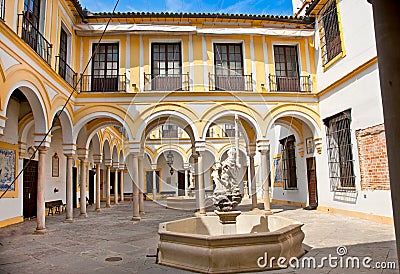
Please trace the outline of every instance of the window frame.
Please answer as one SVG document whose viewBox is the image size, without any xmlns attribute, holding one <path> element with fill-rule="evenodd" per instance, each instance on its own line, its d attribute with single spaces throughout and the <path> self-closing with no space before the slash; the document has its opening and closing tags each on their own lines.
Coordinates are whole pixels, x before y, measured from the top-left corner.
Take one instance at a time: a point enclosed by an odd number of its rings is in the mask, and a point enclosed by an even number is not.
<svg viewBox="0 0 400 274">
<path fill-rule="evenodd" d="M 279 141 L 281 145 L 282 163 L 283 181 L 285 190 L 297 190 L 298 188 L 297 172 L 296 153 L 296 139 L 294 135 L 291 135 L 285 138 L 284 138 Z M 293 156 L 289 158 L 288 155 Z"/>
<path fill-rule="evenodd" d="M 121 56 L 120 43 L 119 41 L 108 41 L 100 43 L 93 42 L 91 48 L 92 54 L 94 53 L 98 44 L 99 44 L 99 48 L 98 48 L 97 52 L 92 61 L 91 70 L 91 91 L 98 92 L 96 91 L 103 92 L 112 92 L 119 91 L 120 87 L 120 60 Z M 109 52 L 107 51 L 108 47 L 116 47 L 117 51 L 117 56 L 116 61 L 113 61 L 113 56 L 111 59 L 111 63 L 116 63 L 116 69 L 112 68 L 113 69 L 107 69 L 108 60 L 108 56 Z M 105 59 L 99 63 L 104 63 L 104 68 L 99 69 L 95 68 L 96 60 L 100 55 L 99 51 L 102 46 L 106 47 L 104 55 L 105 55 Z M 100 81 L 104 81 L 103 85 L 108 87 L 104 90 L 100 90 L 96 88 L 99 84 L 101 85 Z M 102 71 L 104 75 L 95 75 L 95 71 Z M 116 74 L 110 74 L 106 72 L 115 70 Z M 112 56 L 114 54 L 113 49 L 111 52 Z M 108 76 L 115 76 L 113 77 L 106 77 Z M 116 83 L 112 83 L 113 80 Z M 113 84 L 113 87 L 109 86 Z"/>
<path fill-rule="evenodd" d="M 330 185 L 331 191 L 356 191 L 356 177 L 355 173 L 353 148 L 351 124 L 351 109 L 337 113 L 330 117 L 323 119 L 325 125 L 327 148 L 327 153 L 329 172 Z M 333 135 L 336 133 L 342 131 L 341 135 Z M 338 122 L 342 122 L 341 127 L 338 127 Z M 342 173 L 348 174 L 344 177 L 342 175 Z M 331 145 L 336 144 L 336 147 Z M 342 127 L 344 123 L 345 128 Z M 336 129 L 341 128 L 340 131 Z M 341 137 L 346 140 L 340 139 Z"/>
<path fill-rule="evenodd" d="M 245 61 L 243 42 L 233 41 L 228 42 L 224 42 L 220 41 L 221 42 L 213 42 L 213 56 L 214 74 L 217 76 L 245 76 L 245 70 L 244 63 L 245 65 L 244 59 Z M 240 54 L 241 74 L 231 74 L 230 63 L 233 62 L 237 63 L 237 61 L 231 61 L 230 58 L 230 53 L 229 48 L 230 46 L 234 46 L 234 47 L 238 46 L 240 49 Z M 218 69 L 217 68 L 217 55 L 218 57 L 220 51 L 216 49 L 218 46 L 222 46 L 226 47 L 227 63 L 227 67 L 225 68 L 228 73 L 227 75 L 217 73 Z M 236 72 L 238 69 L 233 70 Z M 224 69 L 223 65 L 221 68 Z M 231 54 L 236 54 L 235 52 Z M 235 67 L 236 69 L 236 64 Z"/>
<path fill-rule="evenodd" d="M 325 72 L 326 70 L 340 59 L 346 56 L 346 53 L 344 43 L 343 30 L 341 22 L 340 9 L 339 4 L 337 0 L 327 0 L 323 7 L 318 15 L 318 22 L 320 41 L 321 56 L 323 71 Z M 324 42 L 325 36 L 325 32 L 324 23 L 323 19 L 325 15 L 324 14 L 327 10 L 334 3 L 336 11 L 337 27 L 337 31 L 339 32 L 338 36 L 340 40 L 339 44 L 341 48 L 341 51 L 331 58 L 326 59 L 327 54 L 326 52 L 327 44 L 325 40 Z"/>
</svg>

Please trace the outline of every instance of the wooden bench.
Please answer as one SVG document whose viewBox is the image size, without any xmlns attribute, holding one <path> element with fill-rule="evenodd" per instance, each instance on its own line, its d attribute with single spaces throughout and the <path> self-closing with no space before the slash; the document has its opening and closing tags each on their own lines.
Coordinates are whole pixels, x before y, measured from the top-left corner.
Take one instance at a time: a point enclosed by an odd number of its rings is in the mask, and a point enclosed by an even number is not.
<svg viewBox="0 0 400 274">
<path fill-rule="evenodd" d="M 45 207 L 48 208 L 48 216 L 55 214 L 59 214 L 64 211 L 63 210 L 65 205 L 63 204 L 62 200 L 55 200 L 53 201 L 45 202 Z M 53 209 L 55 209 L 55 212 L 53 212 Z"/>
</svg>

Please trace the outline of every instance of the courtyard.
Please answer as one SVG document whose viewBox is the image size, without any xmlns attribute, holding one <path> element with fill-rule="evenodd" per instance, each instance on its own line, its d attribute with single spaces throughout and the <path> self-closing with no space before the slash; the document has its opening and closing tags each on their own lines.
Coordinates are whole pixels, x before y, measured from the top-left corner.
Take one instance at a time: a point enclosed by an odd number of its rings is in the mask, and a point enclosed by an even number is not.
<svg viewBox="0 0 400 274">
<path fill-rule="evenodd" d="M 65 213 L 58 215 L 46 217 L 47 235 L 32 235 L 36 227 L 36 220 L 27 220 L 22 223 L 4 228 L 0 230 L 0 273 L 188 273 L 183 271 L 156 264 L 156 254 L 158 239 L 158 223 L 193 216 L 193 212 L 168 209 L 161 205 L 150 201 L 145 201 L 145 214 L 139 222 L 131 222 L 132 202 L 126 201 L 120 205 L 109 208 L 103 208 L 99 213 L 94 211 L 94 206 L 88 206 L 88 218 L 79 218 L 79 209 L 74 210 L 75 223 L 65 223 Z M 393 226 L 345 216 L 317 211 L 309 211 L 299 208 L 272 204 L 274 214 L 293 219 L 304 223 L 303 230 L 305 234 L 304 246 L 307 251 L 305 257 L 314 257 L 319 264 L 322 257 L 337 256 L 337 247 L 344 247 L 347 251 L 346 256 L 363 258 L 368 256 L 373 259 L 369 264 L 372 268 L 366 269 L 361 264 L 360 269 L 331 268 L 326 262 L 324 268 L 312 269 L 283 269 L 269 273 L 398 273 L 398 266 L 396 258 L 394 231 Z M 396 269 L 375 269 L 376 262 L 396 262 Z M 239 209 L 245 212 L 251 208 L 251 204 L 243 204 Z"/>
</svg>

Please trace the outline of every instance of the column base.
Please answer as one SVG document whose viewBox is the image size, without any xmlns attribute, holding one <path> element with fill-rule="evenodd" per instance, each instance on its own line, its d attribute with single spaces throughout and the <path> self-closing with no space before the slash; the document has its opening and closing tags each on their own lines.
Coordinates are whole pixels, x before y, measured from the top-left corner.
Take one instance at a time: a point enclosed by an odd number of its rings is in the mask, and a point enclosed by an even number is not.
<svg viewBox="0 0 400 274">
<path fill-rule="evenodd" d="M 139 214 L 141 215 L 145 215 L 145 212 L 144 211 L 140 211 Z"/>
<path fill-rule="evenodd" d="M 256 207 L 257 208 L 252 208 L 251 212 L 252 211 L 256 211 L 259 212 L 260 210 L 260 209 Z"/>
<path fill-rule="evenodd" d="M 64 223 L 73 223 L 74 221 L 74 219 L 66 219 L 65 218 Z"/>
<path fill-rule="evenodd" d="M 79 218 L 87 218 L 88 217 L 87 213 L 80 213 Z"/>
<path fill-rule="evenodd" d="M 104 207 L 108 208 L 111 208 L 111 205 L 107 205 Z"/>
<path fill-rule="evenodd" d="M 47 229 L 46 228 L 40 229 L 36 228 L 36 230 L 31 234 L 38 235 L 42 235 L 47 233 Z"/>
<path fill-rule="evenodd" d="M 96 208 L 95 211 L 97 212 L 101 212 L 101 209 L 100 208 Z"/>
<path fill-rule="evenodd" d="M 263 210 L 263 213 L 266 215 L 273 215 L 273 212 L 270 210 Z"/>
<path fill-rule="evenodd" d="M 114 205 L 118 205 L 120 203 L 114 203 Z"/>
<path fill-rule="evenodd" d="M 141 217 L 139 217 L 133 216 L 131 220 L 134 221 L 140 221 L 141 219 Z"/>
</svg>

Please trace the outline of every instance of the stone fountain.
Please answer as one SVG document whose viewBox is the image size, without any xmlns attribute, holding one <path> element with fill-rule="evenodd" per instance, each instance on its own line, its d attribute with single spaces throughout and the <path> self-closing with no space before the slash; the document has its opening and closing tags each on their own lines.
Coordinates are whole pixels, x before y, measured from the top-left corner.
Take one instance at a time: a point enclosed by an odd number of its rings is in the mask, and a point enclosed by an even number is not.
<svg viewBox="0 0 400 274">
<path fill-rule="evenodd" d="M 213 200 L 216 210 L 204 216 L 200 216 L 162 223 L 158 226 L 160 235 L 158 260 L 160 264 L 183 269 L 205 273 L 226 273 L 237 272 L 260 271 L 279 268 L 276 260 L 271 264 L 260 264 L 260 258 L 264 259 L 267 253 L 269 258 L 285 258 L 287 264 L 292 257 L 300 257 L 305 253 L 301 245 L 305 235 L 301 229 L 303 224 L 282 217 L 260 213 L 238 211 L 237 207 L 243 198 L 240 192 L 238 175 L 240 167 L 238 155 L 238 141 L 236 147 L 229 150 L 227 159 L 221 163 L 214 164 L 212 175 L 215 185 Z M 237 117 L 235 121 L 236 137 L 238 137 Z"/>
</svg>

